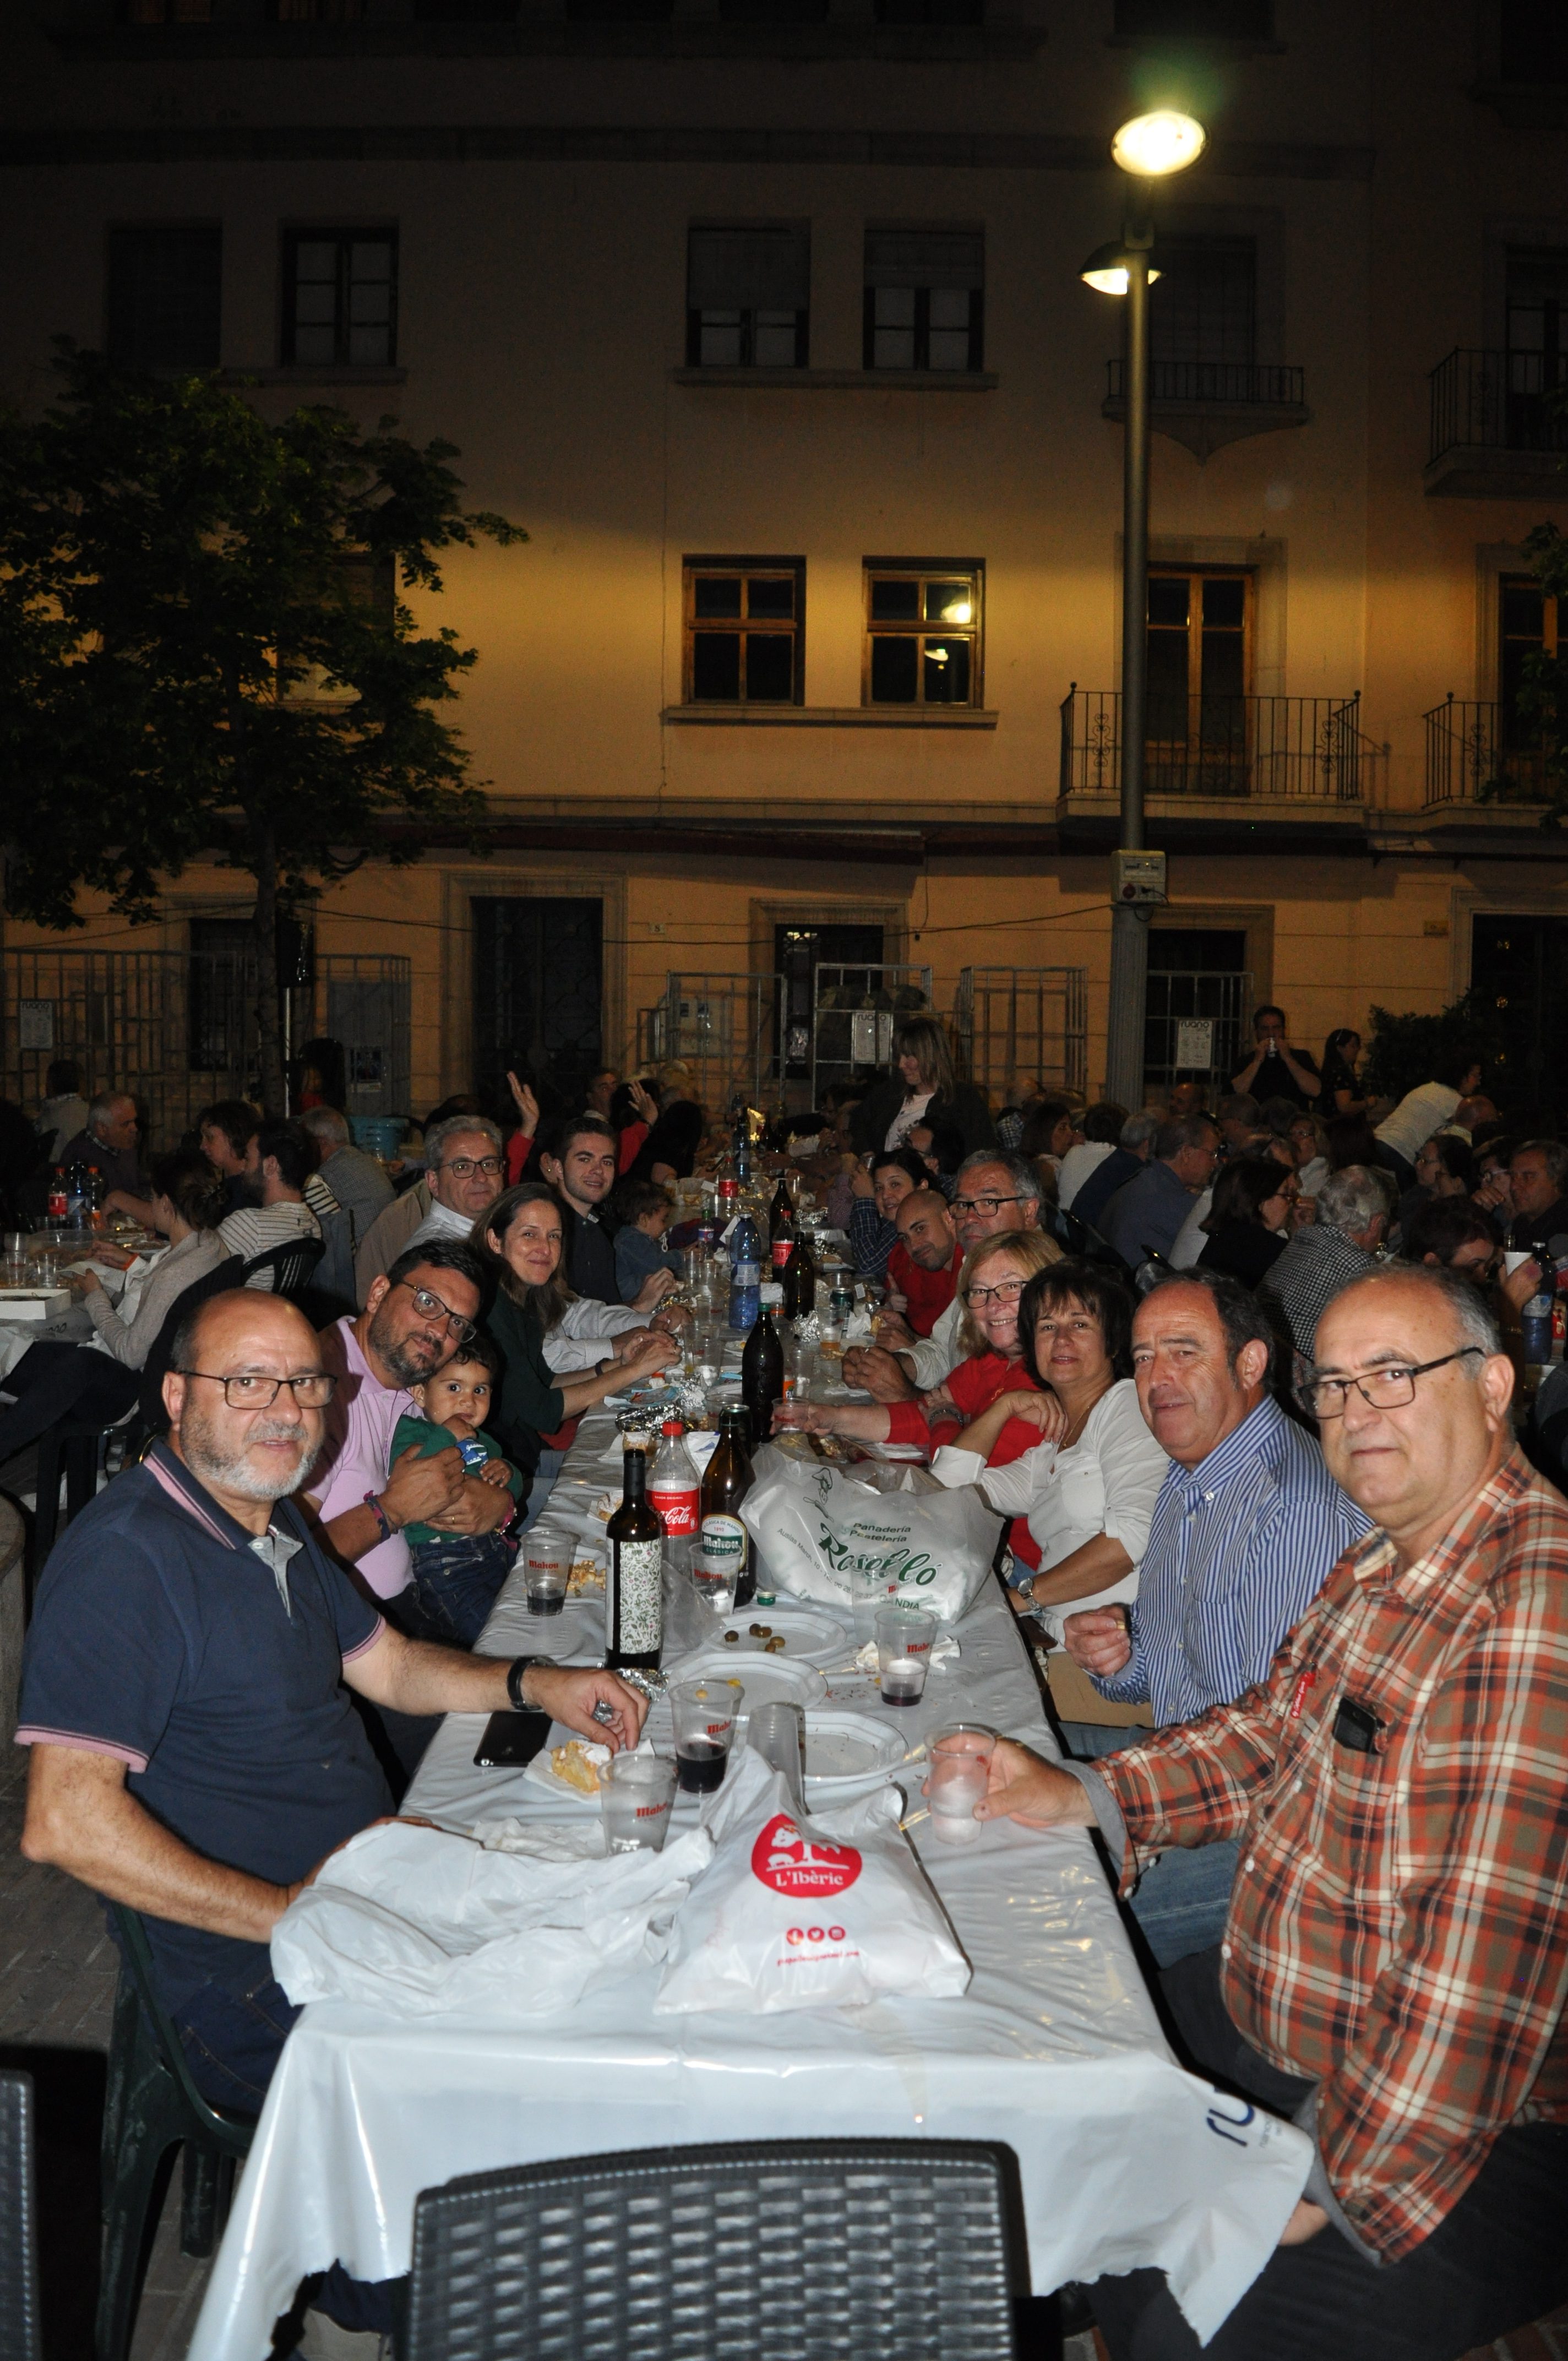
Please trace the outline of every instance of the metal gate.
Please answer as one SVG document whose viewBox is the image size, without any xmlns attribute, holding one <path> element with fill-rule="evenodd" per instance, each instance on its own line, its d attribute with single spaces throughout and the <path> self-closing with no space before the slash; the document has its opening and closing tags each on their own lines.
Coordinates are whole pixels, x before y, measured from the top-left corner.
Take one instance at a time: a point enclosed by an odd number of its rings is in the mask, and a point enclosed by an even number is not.
<svg viewBox="0 0 1568 2361">
<path fill-rule="evenodd" d="M 1145 1036 L 1145 1088 L 1151 1094 L 1166 1090 L 1178 1079 L 1202 1081 L 1209 1086 L 1211 1105 L 1229 1089 L 1230 1078 L 1246 1062 L 1243 1044 L 1252 1006 L 1253 979 L 1249 972 L 1150 969 L 1147 976 Z"/>
<path fill-rule="evenodd" d="M 248 960 L 168 951 L 116 952 L 44 947 L 6 951 L 0 965 L 0 1068 L 5 1093 L 33 1112 L 44 1098 L 46 1068 L 55 1060 L 71 1059 L 82 1068 L 85 1094 L 121 1089 L 142 1103 L 148 1148 L 172 1146 L 205 1104 L 233 1095 L 259 1102 L 258 993 L 254 967 Z M 409 1111 L 411 963 L 406 957 L 329 955 L 315 959 L 311 980 L 290 990 L 288 1037 L 296 1047 L 316 1037 L 330 1037 L 344 1049 L 345 1106 L 351 1115 Z"/>
<path fill-rule="evenodd" d="M 1003 1105 L 1038 1085 L 1046 1091 L 1086 1089 L 1088 1015 L 1087 972 L 1083 967 L 1037 968 L 969 967 L 960 972 L 954 1010 L 954 1027 L 969 1079 Z"/>
<path fill-rule="evenodd" d="M 639 1063 L 645 1070 L 668 1060 L 679 1060 L 692 1070 L 695 1095 L 712 1118 L 718 1115 L 735 1094 L 743 1093 L 748 1104 L 762 1105 L 773 1093 L 776 1065 L 776 1023 L 784 980 L 776 974 L 668 973 L 663 998 L 641 1014 Z"/>
<path fill-rule="evenodd" d="M 823 962 L 815 967 L 811 1045 L 811 1105 L 819 1107 L 823 1092 L 834 1084 L 868 1080 L 891 1067 L 893 1036 L 897 1024 L 906 1016 L 932 1012 L 932 972 L 929 966 Z"/>
</svg>

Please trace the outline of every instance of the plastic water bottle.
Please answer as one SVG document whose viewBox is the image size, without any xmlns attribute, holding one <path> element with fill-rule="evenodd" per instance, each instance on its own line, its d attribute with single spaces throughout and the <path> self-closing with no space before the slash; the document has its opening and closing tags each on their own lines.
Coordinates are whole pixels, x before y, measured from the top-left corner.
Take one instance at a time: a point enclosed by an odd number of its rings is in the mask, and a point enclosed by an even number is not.
<svg viewBox="0 0 1568 2361">
<path fill-rule="evenodd" d="M 755 1323 L 759 1312 L 762 1279 L 762 1246 L 755 1220 L 747 1213 L 736 1222 L 729 1235 L 731 1271 L 729 1323 L 732 1330 L 749 1332 Z"/>
<path fill-rule="evenodd" d="M 1521 1313 L 1521 1337 L 1522 1356 L 1526 1365 L 1545 1365 L 1551 1361 L 1552 1333 L 1552 1296 L 1550 1290 L 1542 1290 L 1526 1301 Z"/>
</svg>

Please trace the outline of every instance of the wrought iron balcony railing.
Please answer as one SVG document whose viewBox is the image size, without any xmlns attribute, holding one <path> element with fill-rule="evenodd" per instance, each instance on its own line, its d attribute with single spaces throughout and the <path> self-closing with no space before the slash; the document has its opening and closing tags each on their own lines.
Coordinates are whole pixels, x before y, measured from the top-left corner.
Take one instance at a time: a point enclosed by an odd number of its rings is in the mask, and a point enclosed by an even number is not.
<svg viewBox="0 0 1568 2361">
<path fill-rule="evenodd" d="M 1551 798 L 1554 784 L 1548 769 L 1548 751 L 1541 730 L 1523 721 L 1512 707 L 1497 701 L 1457 700 L 1452 696 L 1424 715 L 1426 732 L 1426 799 L 1428 806 L 1496 802 L 1540 804 Z"/>
<path fill-rule="evenodd" d="M 1361 804 L 1374 799 L 1373 775 L 1385 752 L 1360 730 L 1360 692 L 1349 697 L 1149 697 L 1145 780 L 1147 796 L 1232 797 L 1252 801 L 1307 800 Z M 1083 690 L 1074 686 L 1061 706 L 1061 794 L 1117 796 L 1121 783 L 1121 693 Z"/>
<path fill-rule="evenodd" d="M 1568 362 L 1561 356 L 1538 352 L 1456 348 L 1431 372 L 1431 439 L 1429 465 L 1452 450 L 1467 449 L 1568 454 Z"/>
<path fill-rule="evenodd" d="M 1301 406 L 1304 401 L 1304 368 L 1292 365 L 1154 360 L 1151 364 L 1150 397 L 1154 401 L 1258 406 Z M 1117 357 L 1108 363 L 1108 399 L 1118 402 L 1125 398 L 1124 361 Z"/>
</svg>

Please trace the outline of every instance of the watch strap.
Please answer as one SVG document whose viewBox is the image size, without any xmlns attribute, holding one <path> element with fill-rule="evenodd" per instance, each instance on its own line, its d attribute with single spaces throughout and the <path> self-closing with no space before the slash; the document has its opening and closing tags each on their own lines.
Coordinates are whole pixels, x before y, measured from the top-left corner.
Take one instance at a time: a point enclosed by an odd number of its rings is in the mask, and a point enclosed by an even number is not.
<svg viewBox="0 0 1568 2361">
<path fill-rule="evenodd" d="M 510 1701 L 514 1711 L 527 1710 L 522 1694 L 522 1682 L 528 1671 L 537 1664 L 554 1660 L 525 1654 L 514 1658 L 507 1670 L 506 1684 Z"/>
</svg>

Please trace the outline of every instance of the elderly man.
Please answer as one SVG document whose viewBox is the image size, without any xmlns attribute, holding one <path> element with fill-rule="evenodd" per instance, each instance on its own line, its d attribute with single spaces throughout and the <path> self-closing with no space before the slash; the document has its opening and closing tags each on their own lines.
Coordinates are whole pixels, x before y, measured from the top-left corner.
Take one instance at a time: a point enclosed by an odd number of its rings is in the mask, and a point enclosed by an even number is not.
<svg viewBox="0 0 1568 2361">
<path fill-rule="evenodd" d="M 460 1115 L 431 1126 L 424 1139 L 424 1177 L 430 1198 L 430 1211 L 409 1236 L 404 1253 L 438 1240 L 468 1242 L 475 1221 L 493 1204 L 502 1191 L 504 1160 L 499 1127 L 484 1117 Z"/>
<path fill-rule="evenodd" d="M 54 1549 L 39 1593 L 26 1651 L 18 1741 L 32 1747 L 23 1851 L 145 1916 L 159 1992 L 203 2092 L 216 2105 L 256 2114 L 297 2012 L 271 1975 L 268 1944 L 274 1925 L 328 1855 L 391 1809 L 389 1793 L 345 1689 L 403 1714 L 486 1713 L 525 1702 L 612 1748 L 637 1742 L 644 1707 L 611 1675 L 526 1658 L 487 1659 L 409 1641 L 390 1627 L 325 1551 L 293 1501 L 320 1452 L 334 1382 L 304 1316 L 266 1295 L 244 1290 L 210 1299 L 182 1323 L 163 1391 L 171 1433 L 89 1505 Z M 374 2300 L 335 2269 L 318 2301 L 346 2326 L 388 2324 Z M 423 1506 L 436 1506 L 448 1480 L 437 1460 L 419 1462 Z M 602 1698 L 613 1716 L 608 1739 L 592 1714 Z"/>
<path fill-rule="evenodd" d="M 1133 1271 L 1155 1253 L 1168 1259 L 1190 1211 L 1193 1200 L 1211 1181 L 1219 1159 L 1220 1135 L 1212 1118 L 1201 1115 L 1166 1120 L 1155 1135 L 1152 1158 L 1141 1172 L 1117 1191 L 1106 1205 L 1099 1226 L 1104 1238 Z"/>
<path fill-rule="evenodd" d="M 1150 1160 L 1155 1140 L 1164 1119 L 1157 1111 L 1145 1110 L 1127 1117 L 1121 1126 L 1114 1152 L 1098 1165 L 1075 1189 L 1070 1209 L 1079 1219 L 1094 1228 L 1099 1226 L 1110 1199 L 1142 1172 Z"/>
<path fill-rule="evenodd" d="M 961 1356 L 958 1337 L 964 1308 L 955 1296 L 927 1338 L 918 1338 L 899 1313 L 884 1313 L 879 1323 L 879 1345 L 853 1349 L 843 1357 L 846 1383 L 865 1388 L 877 1402 L 914 1400 L 917 1393 L 940 1386 Z M 963 1255 L 986 1237 L 1039 1226 L 1042 1183 L 1031 1160 L 982 1150 L 966 1160 L 959 1172 L 959 1185 L 949 1209 Z"/>
<path fill-rule="evenodd" d="M 1259 1292 L 1281 1309 L 1298 1352 L 1308 1361 L 1312 1356 L 1317 1323 L 1325 1306 L 1342 1289 L 1371 1269 L 1375 1254 L 1385 1241 L 1389 1223 L 1389 1192 L 1380 1170 L 1353 1164 L 1330 1176 L 1317 1192 L 1313 1223 L 1297 1231 L 1261 1283 Z"/>
<path fill-rule="evenodd" d="M 584 1115 L 570 1119 L 561 1129 L 555 1149 L 538 1153 L 542 1176 L 560 1197 L 567 1228 L 567 1277 L 576 1295 L 610 1305 L 620 1305 L 612 1238 L 599 1213 L 616 1181 L 617 1137 L 609 1124 L 598 1115 Z M 635 1313 L 650 1312 L 677 1283 L 674 1273 L 666 1268 L 650 1274 L 630 1308 Z"/>
<path fill-rule="evenodd" d="M 1255 1047 L 1250 1060 L 1231 1079 L 1232 1093 L 1255 1095 L 1262 1104 L 1273 1098 L 1285 1098 L 1297 1106 L 1310 1106 L 1320 1098 L 1322 1082 L 1311 1055 L 1289 1046 L 1285 1011 L 1272 1003 L 1256 1009 L 1253 1022 Z"/>
<path fill-rule="evenodd" d="M 376 1218 L 393 1202 L 394 1191 L 382 1166 L 373 1155 L 353 1145 L 347 1118 L 337 1109 L 323 1105 L 306 1110 L 300 1118 L 302 1126 L 316 1140 L 320 1160 L 319 1170 L 338 1202 L 350 1216 L 356 1244 L 364 1239 Z"/>
<path fill-rule="evenodd" d="M 1150 1704 L 1157 1726 L 1193 1720 L 1264 1676 L 1279 1642 L 1321 1587 L 1336 1558 L 1369 1524 L 1326 1471 L 1316 1444 L 1283 1412 L 1267 1389 L 1275 1341 L 1253 1297 L 1234 1279 L 1204 1271 L 1159 1282 L 1139 1304 L 1133 1328 L 1133 1370 L 1145 1422 L 1172 1462 L 1152 1517 L 1131 1627 L 1120 1608 L 1089 1609 L 1064 1619 L 1067 1650 L 1106 1697 L 1120 1705 Z M 1131 1905 L 1161 1966 L 1218 1940 L 1235 1862 L 1234 1848 L 1217 1845 L 1198 1853 L 1168 1851 L 1149 1865 Z M 1124 1729 L 1068 1723 L 1063 1731 L 1073 1752 L 1094 1753 L 1129 1742 Z"/>
<path fill-rule="evenodd" d="M 1568 1148 L 1557 1140 L 1536 1138 L 1523 1142 L 1513 1153 L 1509 1167 L 1510 1192 L 1514 1213 L 1508 1238 L 1510 1250 L 1530 1252 L 1540 1262 L 1555 1261 L 1560 1252 L 1568 1257 L 1568 1195 L 1563 1192 L 1568 1178 Z"/>
<path fill-rule="evenodd" d="M 128 1094 L 105 1091 L 90 1102 L 85 1126 L 63 1146 L 53 1161 L 64 1166 L 84 1165 L 97 1172 L 104 1185 L 104 1210 L 124 1212 L 150 1229 L 152 1210 L 140 1170 L 137 1149 L 138 1124 L 135 1102 Z"/>
<path fill-rule="evenodd" d="M 1512 1372 L 1485 1304 L 1470 1283 L 1441 1269 L 1397 1267 L 1354 1283 L 1324 1312 L 1302 1404 L 1319 1422 L 1329 1466 L 1376 1526 L 1336 1566 L 1255 1687 L 1197 1722 L 1069 1775 L 1003 1741 L 982 1813 L 1042 1825 L 1099 1823 L 1126 1881 L 1150 1849 L 1239 1842 L 1244 1857 L 1222 1946 L 1165 1978 L 1166 1995 L 1194 2056 L 1208 2071 L 1301 2125 L 1316 2148 L 1305 2191 L 1271 2260 L 1205 2351 L 1218 2361 L 1332 2353 L 1336 2361 L 1448 2361 L 1556 2308 L 1568 2292 L 1568 1827 L 1562 1779 L 1568 1708 L 1568 1506 L 1519 1456 L 1509 1424 Z M 1157 2271 L 1099 2281 L 1091 2299 L 1113 2361 L 1183 2361 L 1200 2350 Z"/>
</svg>

